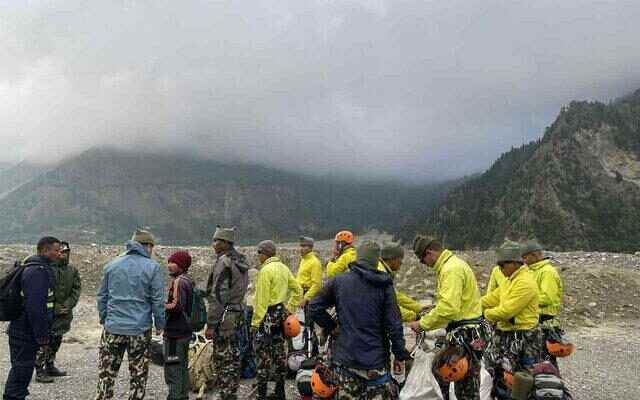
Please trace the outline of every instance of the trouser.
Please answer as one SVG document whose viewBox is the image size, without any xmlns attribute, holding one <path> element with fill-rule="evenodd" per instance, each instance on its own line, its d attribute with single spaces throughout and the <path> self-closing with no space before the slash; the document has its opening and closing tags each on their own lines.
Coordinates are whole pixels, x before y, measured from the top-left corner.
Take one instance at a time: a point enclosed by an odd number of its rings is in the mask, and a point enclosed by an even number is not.
<svg viewBox="0 0 640 400">
<path fill-rule="evenodd" d="M 190 338 L 176 339 L 164 338 L 164 350 L 165 358 L 164 371 L 165 381 L 168 386 L 168 393 L 167 400 L 188 400 L 188 396 L 190 387 L 189 383 L 188 356 Z M 169 363 L 165 361 L 167 356 L 175 356 L 176 360 Z"/>
<path fill-rule="evenodd" d="M 397 398 L 397 388 L 390 378 L 389 373 L 386 369 L 372 370 L 360 370 L 348 368 L 339 368 L 339 389 L 337 395 L 337 400 L 389 400 Z"/>
<path fill-rule="evenodd" d="M 212 358 L 212 363 L 214 374 L 216 378 L 216 385 L 220 392 L 220 398 L 223 400 L 233 400 L 237 399 L 237 393 L 240 383 L 240 350 L 237 335 L 233 334 L 227 338 L 219 336 L 213 341 Z"/>
<path fill-rule="evenodd" d="M 35 365 L 37 370 L 43 370 L 54 365 L 56 358 L 56 356 L 61 346 L 63 337 L 61 335 L 57 336 L 51 336 L 50 343 L 48 346 L 41 346 L 38 351 L 36 357 L 36 361 Z"/>
<path fill-rule="evenodd" d="M 532 329 L 524 331 L 507 331 L 495 330 L 491 343 L 485 354 L 484 360 L 486 369 L 493 377 L 493 388 L 492 393 L 495 398 L 502 399 L 510 399 L 510 390 L 504 381 L 504 373 L 506 369 L 513 374 L 520 371 L 531 371 L 534 365 L 542 361 L 543 357 L 542 347 L 543 337 L 542 331 L 539 326 Z"/>
<path fill-rule="evenodd" d="M 40 346 L 33 340 L 26 340 L 15 338 L 10 336 L 9 341 L 11 368 L 8 375 L 4 390 L 3 400 L 24 400 L 29 394 L 28 387 L 31 381 L 35 364 L 36 354 Z"/>
<path fill-rule="evenodd" d="M 262 324 L 256 335 L 257 377 L 256 375 L 259 393 L 262 387 L 265 392 L 269 380 L 276 381 L 276 387 L 283 386 L 287 375 L 288 370 L 286 354 L 286 339 L 285 339 L 282 326 L 288 314 L 286 308 L 282 305 L 270 306 Z"/>
<path fill-rule="evenodd" d="M 103 330 L 99 351 L 99 372 L 97 388 L 97 392 L 95 400 L 105 400 L 114 398 L 114 385 L 126 351 L 128 355 L 130 379 L 129 400 L 139 400 L 144 399 L 149 368 L 149 351 L 151 335 L 151 330 L 142 335 L 136 336 L 116 335 Z"/>
<path fill-rule="evenodd" d="M 465 378 L 456 382 L 454 386 L 455 390 L 456 398 L 462 400 L 480 400 L 480 377 L 482 352 L 474 352 L 475 354 L 469 354 L 469 371 Z M 451 338 L 448 336 L 444 343 L 438 343 L 441 348 L 452 343 L 456 340 L 462 341 L 467 349 L 472 349 L 472 342 L 477 339 L 481 339 L 479 331 L 476 327 L 470 328 L 459 328 L 453 333 Z M 448 400 L 450 391 L 450 382 L 446 382 L 436 375 L 444 400 Z"/>
</svg>

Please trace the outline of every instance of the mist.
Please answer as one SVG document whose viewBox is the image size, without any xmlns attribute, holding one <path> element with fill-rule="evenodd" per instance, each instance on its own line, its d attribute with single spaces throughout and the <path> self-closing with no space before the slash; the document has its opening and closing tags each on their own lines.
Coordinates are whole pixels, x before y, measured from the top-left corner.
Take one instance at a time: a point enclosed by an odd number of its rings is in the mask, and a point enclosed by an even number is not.
<svg viewBox="0 0 640 400">
<path fill-rule="evenodd" d="M 134 1 L 97 2 L 55 1 L 5 4 L 0 12 L 0 136 L 6 150 L 0 154 L 0 162 L 54 162 L 92 147 L 108 146 L 137 151 L 185 154 L 222 161 L 254 163 L 302 173 L 350 175 L 420 181 L 458 177 L 486 169 L 500 153 L 541 136 L 563 105 L 574 99 L 608 101 L 640 88 L 640 2 L 628 1 L 501 2 L 495 1 L 255 1 L 204 2 Z"/>
</svg>

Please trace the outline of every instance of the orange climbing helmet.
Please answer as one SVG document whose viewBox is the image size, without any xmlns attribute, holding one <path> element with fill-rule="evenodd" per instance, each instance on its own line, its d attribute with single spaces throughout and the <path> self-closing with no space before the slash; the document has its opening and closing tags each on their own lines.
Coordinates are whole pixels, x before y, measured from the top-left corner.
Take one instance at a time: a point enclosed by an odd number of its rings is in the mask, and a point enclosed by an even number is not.
<svg viewBox="0 0 640 400">
<path fill-rule="evenodd" d="M 509 371 L 504 371 L 503 374 L 503 380 L 507 388 L 510 389 L 513 387 L 514 375 Z"/>
<path fill-rule="evenodd" d="M 565 343 L 556 341 L 546 340 L 546 346 L 547 350 L 551 355 L 556 357 L 560 357 L 560 358 L 569 356 L 573 353 L 575 349 L 575 345 L 571 343 Z"/>
<path fill-rule="evenodd" d="M 296 337 L 300 334 L 301 330 L 301 325 L 298 319 L 295 315 L 291 314 L 286 319 L 283 324 L 283 331 L 285 336 L 291 338 Z"/>
<path fill-rule="evenodd" d="M 440 376 L 443 381 L 448 382 L 454 382 L 459 381 L 465 378 L 469 372 L 470 362 L 466 351 L 462 347 L 456 346 L 449 346 L 438 353 L 434 358 L 432 366 L 433 372 L 436 375 Z"/>
<path fill-rule="evenodd" d="M 352 232 L 347 230 L 343 230 L 343 231 L 338 232 L 335 237 L 335 241 L 338 242 L 344 242 L 348 244 L 352 244 L 354 241 L 354 236 Z"/>
<path fill-rule="evenodd" d="M 323 399 L 327 399 L 331 398 L 334 394 L 336 390 L 336 385 L 331 381 L 335 380 L 332 377 L 333 373 L 330 369 L 323 365 L 318 365 L 314 371 L 311 377 L 311 384 L 314 395 Z"/>
</svg>

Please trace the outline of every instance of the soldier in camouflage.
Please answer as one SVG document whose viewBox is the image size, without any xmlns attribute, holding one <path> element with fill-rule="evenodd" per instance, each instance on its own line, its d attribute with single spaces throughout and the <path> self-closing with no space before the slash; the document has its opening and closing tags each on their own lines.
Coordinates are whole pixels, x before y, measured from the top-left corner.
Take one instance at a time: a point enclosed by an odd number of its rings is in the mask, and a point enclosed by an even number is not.
<svg viewBox="0 0 640 400">
<path fill-rule="evenodd" d="M 55 299 L 54 316 L 51 332 L 51 338 L 49 346 L 45 346 L 41 347 L 37 354 L 36 363 L 36 381 L 43 383 L 48 383 L 53 381 L 52 377 L 66 376 L 66 372 L 59 370 L 55 365 L 56 355 L 60 348 L 64 334 L 70 330 L 73 317 L 73 308 L 77 305 L 81 291 L 81 280 L 77 269 L 69 264 L 70 248 L 69 243 L 65 242 L 61 242 L 61 257 L 58 262 L 52 264 L 51 269 L 55 276 L 55 284 L 54 295 Z"/>
<path fill-rule="evenodd" d="M 234 247 L 236 236 L 235 228 L 225 228 L 217 227 L 213 237 L 213 247 L 217 257 L 210 271 L 207 286 L 207 294 L 208 304 L 206 337 L 213 340 L 213 348 L 211 361 L 216 380 L 213 385 L 220 391 L 221 400 L 236 400 L 240 379 L 240 354 L 238 338 L 235 333 L 241 326 L 243 322 L 243 313 L 248 285 L 248 266 L 245 256 L 237 251 Z"/>
</svg>

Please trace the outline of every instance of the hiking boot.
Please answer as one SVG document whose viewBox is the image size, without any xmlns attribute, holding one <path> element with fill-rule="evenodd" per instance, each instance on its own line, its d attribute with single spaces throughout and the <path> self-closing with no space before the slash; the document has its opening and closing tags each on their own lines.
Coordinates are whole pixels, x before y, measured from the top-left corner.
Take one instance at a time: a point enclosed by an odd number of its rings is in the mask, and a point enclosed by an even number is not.
<svg viewBox="0 0 640 400">
<path fill-rule="evenodd" d="M 36 382 L 41 383 L 53 383 L 54 381 L 53 377 L 49 376 L 44 370 L 38 370 L 36 373 Z"/>
<path fill-rule="evenodd" d="M 267 400 L 267 391 L 268 387 L 266 383 L 264 384 L 258 384 L 257 393 L 257 400 Z"/>
<path fill-rule="evenodd" d="M 67 376 L 67 372 L 60 370 L 52 364 L 48 364 L 46 370 L 46 374 L 51 377 L 60 377 Z"/>
<path fill-rule="evenodd" d="M 276 383 L 275 392 L 275 396 L 273 397 L 277 400 L 286 400 L 285 385 L 284 381 L 280 381 Z"/>
</svg>

